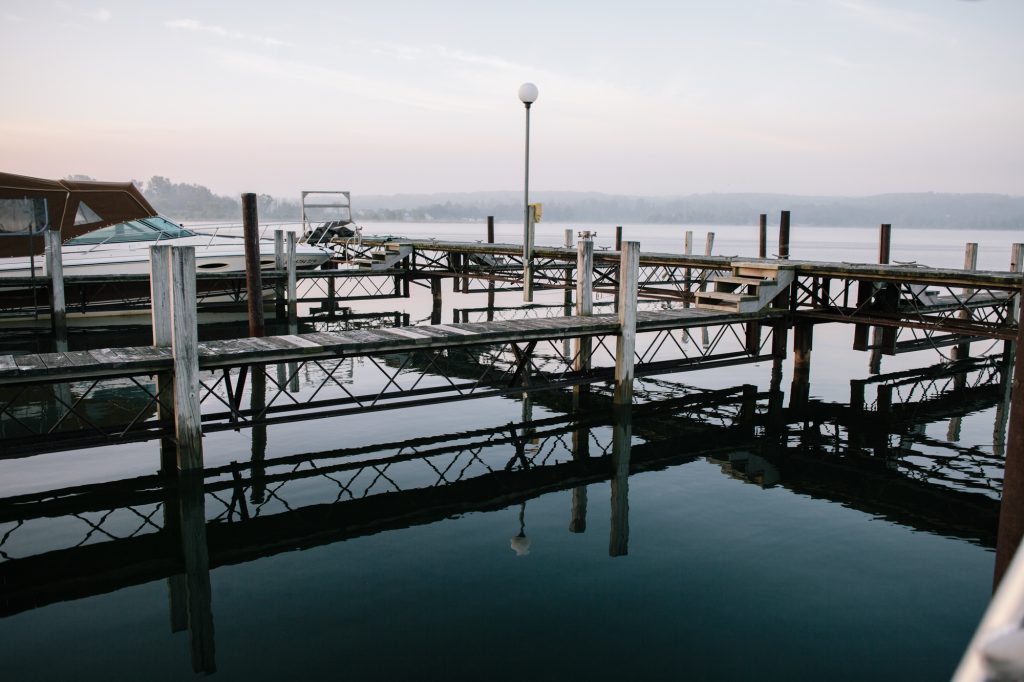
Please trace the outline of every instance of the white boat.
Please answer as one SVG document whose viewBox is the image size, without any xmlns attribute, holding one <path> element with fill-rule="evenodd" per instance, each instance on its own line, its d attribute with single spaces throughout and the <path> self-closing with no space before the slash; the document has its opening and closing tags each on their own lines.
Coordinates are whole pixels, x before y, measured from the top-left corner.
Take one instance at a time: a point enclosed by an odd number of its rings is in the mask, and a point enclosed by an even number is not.
<svg viewBox="0 0 1024 682">
<path fill-rule="evenodd" d="M 232 272 L 245 270 L 244 243 L 242 237 L 199 234 L 160 216 L 131 183 L 113 183 L 47 180 L 0 173 L 0 277 L 46 276 L 43 233 L 48 229 L 61 231 L 63 275 L 136 275 L 149 273 L 149 248 L 156 243 L 195 247 L 197 272 Z M 300 243 L 296 247 L 296 266 L 300 269 L 317 268 L 333 255 L 328 248 Z M 273 269 L 275 262 L 273 241 L 260 240 L 260 267 Z"/>
<path fill-rule="evenodd" d="M 245 270 L 244 242 L 241 237 L 200 234 L 189 230 L 161 216 L 152 216 L 107 226 L 65 241 L 62 245 L 62 267 L 65 276 L 82 275 L 136 275 L 149 273 L 149 249 L 153 245 L 195 246 L 197 272 L 228 272 Z M 33 260 L 37 276 L 46 275 L 44 258 L 23 256 L 0 259 L 0 277 L 31 277 Z M 296 268 L 311 269 L 318 267 L 331 258 L 331 252 L 321 247 L 296 244 Z M 275 263 L 274 242 L 266 240 L 260 240 L 260 267 L 273 269 Z"/>
</svg>

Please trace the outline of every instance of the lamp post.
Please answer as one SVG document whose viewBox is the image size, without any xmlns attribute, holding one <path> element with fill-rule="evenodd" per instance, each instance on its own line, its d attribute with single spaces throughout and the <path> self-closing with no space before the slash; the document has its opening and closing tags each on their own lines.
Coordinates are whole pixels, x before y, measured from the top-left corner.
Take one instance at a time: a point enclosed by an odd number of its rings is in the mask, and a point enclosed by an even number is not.
<svg viewBox="0 0 1024 682">
<path fill-rule="evenodd" d="M 530 140 L 530 107 L 537 100 L 538 90 L 534 83 L 522 83 L 518 91 L 519 99 L 524 103 L 526 113 L 525 146 L 524 201 L 524 237 L 523 266 L 524 288 L 524 301 L 530 302 L 533 298 L 532 291 L 532 248 L 533 244 L 530 215 L 529 198 L 529 162 Z"/>
</svg>

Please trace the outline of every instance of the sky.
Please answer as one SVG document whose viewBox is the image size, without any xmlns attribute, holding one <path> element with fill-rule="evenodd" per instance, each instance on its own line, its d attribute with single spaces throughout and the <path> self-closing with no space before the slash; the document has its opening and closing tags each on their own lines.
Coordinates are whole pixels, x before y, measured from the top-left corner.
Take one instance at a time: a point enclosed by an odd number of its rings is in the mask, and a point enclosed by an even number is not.
<svg viewBox="0 0 1024 682">
<path fill-rule="evenodd" d="M 530 188 L 662 196 L 712 192 L 764 192 L 815 195 L 857 195 L 918 191 L 1024 194 L 1024 6 L 1021 0 L 748 0 L 518 1 L 514 3 L 463 1 L 128 1 L 0 0 L 0 170 L 48 178 L 82 174 L 105 180 L 147 179 L 154 175 L 207 186 L 220 194 L 255 192 L 296 199 L 302 189 L 347 189 L 357 195 L 515 190 L 523 187 L 525 109 L 516 96 L 520 83 L 535 82 L 540 96 L 531 109 Z"/>
</svg>

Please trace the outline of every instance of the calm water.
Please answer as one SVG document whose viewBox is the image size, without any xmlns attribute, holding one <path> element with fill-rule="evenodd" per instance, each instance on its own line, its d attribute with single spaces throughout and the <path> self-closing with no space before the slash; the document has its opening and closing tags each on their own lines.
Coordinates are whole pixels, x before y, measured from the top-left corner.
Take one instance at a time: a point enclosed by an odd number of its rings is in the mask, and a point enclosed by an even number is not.
<svg viewBox="0 0 1024 682">
<path fill-rule="evenodd" d="M 638 379 L 638 405 L 627 419 L 608 410 L 607 387 L 596 386 L 582 425 L 572 421 L 566 394 L 476 400 L 271 426 L 265 433 L 223 431 L 204 437 L 207 467 L 241 464 L 243 484 L 235 489 L 230 472 L 207 476 L 202 512 L 207 520 L 210 595 L 198 608 L 212 618 L 216 679 L 462 679 L 933 680 L 951 675 L 990 595 L 1002 438 L 999 372 L 981 364 L 957 378 L 893 379 L 893 404 L 906 406 L 883 434 L 874 422 L 847 420 L 852 380 L 871 379 L 867 354 L 850 351 L 851 329 L 825 325 L 816 329 L 808 404 L 793 403 L 789 360 L 773 385 L 771 362 Z M 173 632 L 168 571 L 182 551 L 175 534 L 163 532 L 165 504 L 138 485 L 99 489 L 73 503 L 12 504 L 11 496 L 152 474 L 159 468 L 159 445 L 149 442 L 0 461 L 0 569 L 5 577 L 0 658 L 7 679 L 188 679 L 195 676 L 187 631 Z M 794 259 L 873 260 L 875 230 L 807 230 L 793 228 Z M 896 231 L 892 258 L 938 266 L 962 265 L 963 233 Z M 682 228 L 626 226 L 625 236 L 649 250 L 682 252 Z M 974 232 L 982 268 L 1005 268 L 1016 233 Z M 407 313 L 412 324 L 429 316 L 429 295 L 414 287 L 414 299 L 362 302 L 352 307 L 364 312 Z M 482 225 L 388 225 L 382 231 L 462 239 L 483 237 Z M 882 376 L 942 363 L 944 348 L 882 358 Z M 754 253 L 754 228 L 717 228 L 715 254 Z M 485 306 L 484 294 L 454 295 L 446 287 L 444 321 L 459 309 Z M 72 344 L 128 343 L 132 332 L 76 334 Z M 359 359 L 345 370 L 345 386 L 361 387 L 376 370 Z M 561 243 L 563 226 L 543 227 L 538 243 Z M 614 464 L 628 453 L 634 474 L 616 477 Z M 515 241 L 519 227 L 499 224 L 498 240 Z M 300 392 L 319 382 L 312 369 L 300 374 Z M 612 242 L 614 226 L 598 226 L 598 244 Z M 700 395 L 721 388 L 732 393 L 693 405 Z M 498 306 L 515 306 L 521 294 L 498 294 Z M 562 294 L 545 291 L 537 302 L 558 305 Z M 865 395 L 870 411 L 878 384 L 867 383 Z M 742 418 L 744 384 L 753 421 Z M 975 342 L 974 355 L 999 349 Z M 694 227 L 696 250 L 703 249 L 703 232 Z M 256 451 L 266 467 L 247 468 Z M 205 336 L 230 333 L 207 327 Z"/>
</svg>

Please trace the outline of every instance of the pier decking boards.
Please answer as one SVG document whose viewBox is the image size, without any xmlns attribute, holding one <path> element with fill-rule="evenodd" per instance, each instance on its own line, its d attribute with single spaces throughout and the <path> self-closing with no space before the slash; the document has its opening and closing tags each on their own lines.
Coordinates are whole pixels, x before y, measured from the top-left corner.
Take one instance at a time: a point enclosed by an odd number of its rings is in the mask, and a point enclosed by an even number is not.
<svg viewBox="0 0 1024 682">
<path fill-rule="evenodd" d="M 200 369 L 207 370 L 253 363 L 267 363 L 457 347 L 614 334 L 619 330 L 615 315 L 594 315 L 472 323 L 460 323 L 290 335 L 200 342 L 198 351 Z M 118 375 L 169 371 L 172 365 L 171 349 L 140 347 L 40 354 L 0 355 L 0 386 L 35 381 L 62 381 L 92 379 Z M 749 314 L 727 313 L 691 309 L 637 312 L 637 331 L 642 332 L 733 324 L 767 319 L 766 313 Z"/>
</svg>

